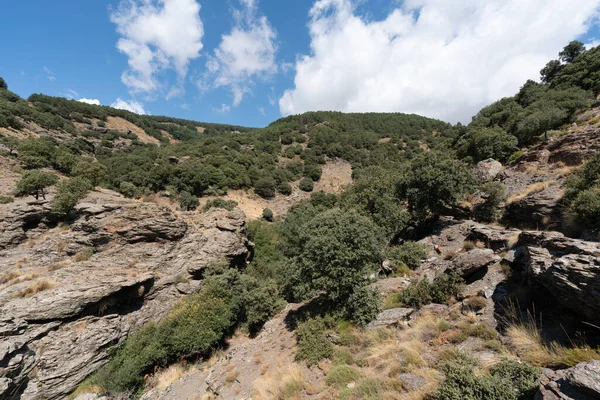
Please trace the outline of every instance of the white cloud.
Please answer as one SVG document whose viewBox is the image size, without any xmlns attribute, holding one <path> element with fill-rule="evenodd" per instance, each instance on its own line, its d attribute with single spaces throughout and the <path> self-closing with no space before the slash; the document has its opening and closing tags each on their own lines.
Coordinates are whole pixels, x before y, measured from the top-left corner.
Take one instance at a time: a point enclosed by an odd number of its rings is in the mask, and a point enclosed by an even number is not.
<svg viewBox="0 0 600 400">
<path fill-rule="evenodd" d="M 261 115 L 265 116 L 266 114 L 264 107 L 260 107 L 257 109 Z"/>
<path fill-rule="evenodd" d="M 222 36 L 220 45 L 206 64 L 208 72 L 199 84 L 200 89 L 206 86 L 206 81 L 212 81 L 214 87 L 229 87 L 233 95 L 233 106 L 239 105 L 245 94 L 250 92 L 255 78 L 264 79 L 278 71 L 275 57 L 277 49 L 275 42 L 277 35 L 265 16 L 260 14 L 257 5 L 257 0 L 240 0 L 241 9 L 234 9 L 233 14 L 235 23 L 230 33 Z"/>
<path fill-rule="evenodd" d="M 75 98 L 79 97 L 79 93 L 74 90 L 70 89 L 67 89 L 67 92 L 63 94 L 66 98 L 71 100 Z"/>
<path fill-rule="evenodd" d="M 453 122 L 466 121 L 483 106 L 504 96 L 513 95 L 528 78 L 539 78 L 539 70 L 569 41 L 586 32 L 598 10 L 599 0 L 486 0 L 453 1 L 449 0 L 406 0 L 382 20 L 374 21 L 357 15 L 353 0 L 320 0 L 315 2 L 310 12 L 309 28 L 311 40 L 311 54 L 299 57 L 296 63 L 295 87 L 286 91 L 278 103 L 283 116 L 311 110 L 370 111 L 395 111 L 420 114 Z"/>
<path fill-rule="evenodd" d="M 56 79 L 53 72 L 48 68 L 45 66 L 44 65 L 43 70 L 46 74 L 49 81 L 55 81 Z"/>
<path fill-rule="evenodd" d="M 136 101 L 132 100 L 128 102 L 121 99 L 122 98 L 118 98 L 115 102 L 111 104 L 111 107 L 118 109 L 126 110 L 141 115 L 146 114 L 142 104 Z"/>
<path fill-rule="evenodd" d="M 216 111 L 220 113 L 225 113 L 230 111 L 231 109 L 231 107 L 229 105 L 225 104 L 221 104 L 221 108 L 215 108 L 215 112 Z"/>
<path fill-rule="evenodd" d="M 158 89 L 160 85 L 157 80 L 157 73 L 174 68 L 180 82 L 185 78 L 191 60 L 198 58 L 203 47 L 202 40 L 204 32 L 202 22 L 199 15 L 200 5 L 196 0 L 121 0 L 119 7 L 110 14 L 111 21 L 116 24 L 118 33 L 122 36 L 117 43 L 117 48 L 128 57 L 129 70 L 123 73 L 121 79 L 124 84 L 129 87 L 131 92 L 150 92 Z"/>
<path fill-rule="evenodd" d="M 97 99 L 92 99 L 82 98 L 77 101 L 93 105 L 101 105 L 100 101 Z M 117 108 L 121 108 L 119 107 L 115 107 L 113 104 L 113 107 Z"/>
</svg>

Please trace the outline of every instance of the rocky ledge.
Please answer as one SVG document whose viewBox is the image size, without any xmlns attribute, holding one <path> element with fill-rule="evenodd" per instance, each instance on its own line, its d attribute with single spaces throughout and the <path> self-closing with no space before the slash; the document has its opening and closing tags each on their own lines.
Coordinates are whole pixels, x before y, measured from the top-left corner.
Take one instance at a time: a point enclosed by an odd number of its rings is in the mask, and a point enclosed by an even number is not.
<svg viewBox="0 0 600 400">
<path fill-rule="evenodd" d="M 245 216 L 241 210 L 212 209 L 205 213 L 177 213 L 155 204 L 127 200 L 108 191 L 93 192 L 79 207 L 77 219 L 69 225 L 59 223 L 46 202 L 27 203 L 23 201 L 1 206 L 0 211 L 0 399 L 61 399 L 75 389 L 77 385 L 107 362 L 107 351 L 142 325 L 165 315 L 180 297 L 200 290 L 203 271 L 216 263 L 225 262 L 235 265 L 244 263 L 252 247 L 245 235 Z"/>
</svg>

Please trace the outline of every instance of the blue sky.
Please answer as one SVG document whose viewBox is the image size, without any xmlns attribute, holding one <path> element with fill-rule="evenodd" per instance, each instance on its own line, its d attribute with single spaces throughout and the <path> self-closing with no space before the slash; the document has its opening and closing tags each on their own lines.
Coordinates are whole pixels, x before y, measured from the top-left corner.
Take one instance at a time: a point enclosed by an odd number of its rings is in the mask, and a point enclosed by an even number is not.
<svg viewBox="0 0 600 400">
<path fill-rule="evenodd" d="M 59 0 L 4 1 L 1 7 L 0 75 L 8 82 L 10 89 L 24 97 L 37 93 L 93 100 L 152 114 L 261 127 L 283 115 L 311 110 L 332 109 L 343 111 L 392 111 L 416 113 L 455 122 L 468 120 L 479 108 L 498 98 L 513 94 L 527 78 L 537 79 L 539 69 L 569 41 L 576 38 L 593 45 L 600 36 L 597 23 L 599 0 L 491 0 L 484 2 L 473 0 L 361 0 L 117 0 L 105 1 Z"/>
</svg>

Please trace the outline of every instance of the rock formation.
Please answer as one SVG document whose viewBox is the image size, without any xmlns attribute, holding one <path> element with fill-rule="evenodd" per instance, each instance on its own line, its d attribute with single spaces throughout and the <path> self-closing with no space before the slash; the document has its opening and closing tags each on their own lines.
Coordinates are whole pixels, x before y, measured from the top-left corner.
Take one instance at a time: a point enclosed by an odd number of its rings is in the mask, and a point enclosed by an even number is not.
<svg viewBox="0 0 600 400">
<path fill-rule="evenodd" d="M 63 398 L 107 361 L 107 351 L 145 323 L 163 317 L 178 299 L 200 289 L 202 272 L 216 263 L 243 264 L 252 246 L 245 236 L 245 215 L 239 210 L 212 209 L 203 214 L 177 213 L 155 204 L 128 200 L 103 190 L 91 194 L 78 208 L 78 217 L 70 226 L 59 223 L 46 202 L 32 203 L 21 201 L 0 207 L 0 398 L 45 399 Z"/>
</svg>

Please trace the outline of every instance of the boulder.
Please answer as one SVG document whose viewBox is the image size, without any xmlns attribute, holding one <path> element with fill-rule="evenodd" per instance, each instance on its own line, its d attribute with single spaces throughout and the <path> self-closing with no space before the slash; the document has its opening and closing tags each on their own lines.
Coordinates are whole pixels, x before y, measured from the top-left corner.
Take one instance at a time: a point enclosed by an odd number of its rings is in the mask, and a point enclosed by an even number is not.
<svg viewBox="0 0 600 400">
<path fill-rule="evenodd" d="M 379 314 L 375 320 L 371 322 L 367 325 L 367 329 L 374 329 L 382 327 L 397 325 L 400 321 L 406 321 L 410 315 L 415 311 L 411 308 L 394 308 L 392 309 L 385 310 Z"/>
<path fill-rule="evenodd" d="M 503 167 L 501 163 L 491 158 L 486 160 L 480 161 L 476 166 L 474 170 L 475 175 L 477 179 L 481 182 L 485 182 L 494 180 L 503 169 Z"/>
<path fill-rule="evenodd" d="M 600 324 L 600 243 L 590 242 L 568 238 L 557 232 L 525 232 L 521 235 L 520 242 L 524 247 L 523 266 L 527 274 L 530 285 L 534 287 L 542 287 L 555 299 L 557 304 L 576 313 L 585 318 L 586 323 Z"/>
<path fill-rule="evenodd" d="M 581 363 L 569 369 L 556 371 L 549 370 L 545 370 L 540 379 L 540 386 L 538 391 L 535 396 L 535 400 L 587 400 L 600 399 L 600 360 L 596 360 L 589 362 Z"/>
<path fill-rule="evenodd" d="M 467 278 L 482 269 L 501 260 L 499 256 L 495 255 L 493 250 L 489 249 L 473 249 L 465 253 L 461 254 L 454 260 L 451 268 L 460 272 L 463 277 Z"/>
</svg>

